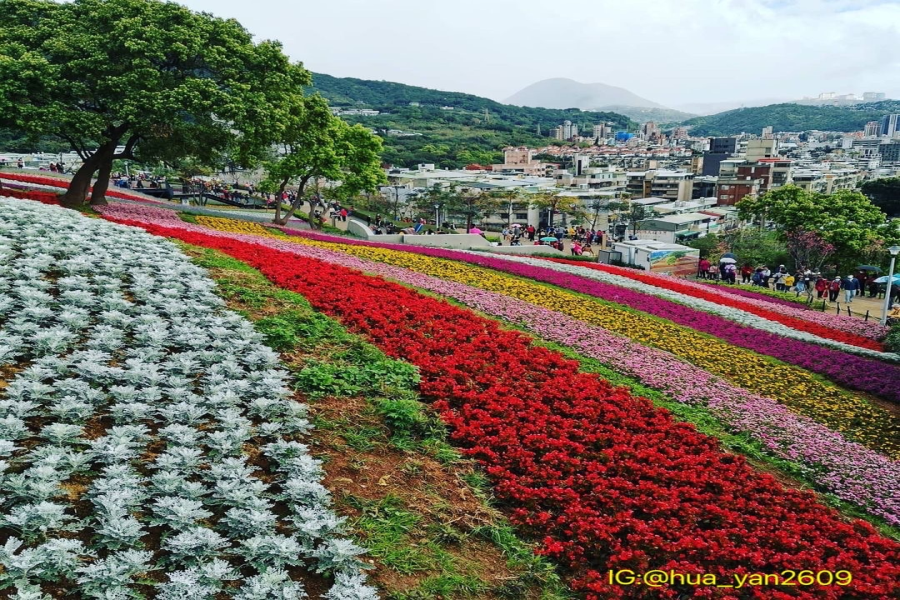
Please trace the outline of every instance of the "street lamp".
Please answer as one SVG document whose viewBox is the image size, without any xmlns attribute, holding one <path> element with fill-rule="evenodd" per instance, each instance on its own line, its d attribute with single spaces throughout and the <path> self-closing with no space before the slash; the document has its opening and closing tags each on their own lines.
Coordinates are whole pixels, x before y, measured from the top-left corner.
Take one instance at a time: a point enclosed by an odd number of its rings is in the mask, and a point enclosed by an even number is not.
<svg viewBox="0 0 900 600">
<path fill-rule="evenodd" d="M 891 253 L 891 258 L 886 287 L 885 297 L 885 301 L 883 309 L 883 315 L 881 321 L 881 325 L 886 325 L 888 312 L 890 307 L 890 303 L 892 282 L 896 258 L 900 252 L 900 246 L 892 246 L 887 249 Z"/>
<path fill-rule="evenodd" d="M 435 225 L 436 229 L 440 230 L 440 216 L 439 212 L 440 208 L 440 204 L 436 203 L 435 205 L 434 203 L 435 215 Z"/>
</svg>

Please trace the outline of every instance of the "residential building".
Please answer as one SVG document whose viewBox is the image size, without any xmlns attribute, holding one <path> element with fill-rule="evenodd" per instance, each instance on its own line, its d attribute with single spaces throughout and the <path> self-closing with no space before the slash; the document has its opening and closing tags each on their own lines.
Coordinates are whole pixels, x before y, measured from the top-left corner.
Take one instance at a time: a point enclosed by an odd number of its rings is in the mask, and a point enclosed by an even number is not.
<svg viewBox="0 0 900 600">
<path fill-rule="evenodd" d="M 715 232 L 718 228 L 718 219 L 711 215 L 696 212 L 648 218 L 639 222 L 635 235 L 640 239 L 651 240 L 672 243 L 704 236 L 709 233 Z"/>
<path fill-rule="evenodd" d="M 648 178 L 649 171 L 626 172 L 626 191 L 631 197 L 638 198 L 642 198 L 650 196 L 650 186 L 651 178 Z"/>
<path fill-rule="evenodd" d="M 689 137 L 688 131 L 686 127 L 676 127 L 673 131 L 672 138 L 676 140 L 683 140 Z"/>
<path fill-rule="evenodd" d="M 881 136 L 894 137 L 900 135 L 900 114 L 889 114 L 884 116 L 881 122 Z"/>
<path fill-rule="evenodd" d="M 563 127 L 555 127 L 550 130 L 550 137 L 557 140 L 564 140 L 564 131 Z"/>
<path fill-rule="evenodd" d="M 871 121 L 865 124 L 864 131 L 864 137 L 875 137 L 880 136 L 881 132 L 881 123 L 878 121 Z"/>
<path fill-rule="evenodd" d="M 886 99 L 886 94 L 883 92 L 864 92 L 862 97 L 863 101 L 868 102 L 875 102 L 882 101 Z"/>
<path fill-rule="evenodd" d="M 610 136 L 611 132 L 609 127 L 605 124 L 599 124 L 593 126 L 593 137 L 596 139 L 606 139 Z"/>
<path fill-rule="evenodd" d="M 650 196 L 655 196 L 664 197 L 670 200 L 679 200 L 683 201 L 690 200 L 692 195 L 694 174 L 686 171 L 678 171 L 658 170 L 647 172 L 652 173 L 652 177 L 650 185 Z"/>
<path fill-rule="evenodd" d="M 733 206 L 747 196 L 757 196 L 759 193 L 759 183 L 754 181 L 724 180 L 720 179 L 719 185 L 717 187 L 717 204 L 720 206 Z"/>
<path fill-rule="evenodd" d="M 762 128 L 762 133 L 761 137 L 764 139 L 774 139 L 773 132 L 773 127 L 771 126 L 767 126 Z"/>
<path fill-rule="evenodd" d="M 718 178 L 717 176 L 704 176 L 695 176 L 693 183 L 692 199 L 697 199 L 707 197 L 716 196 L 716 189 Z"/>
<path fill-rule="evenodd" d="M 879 150 L 882 164 L 887 163 L 900 163 L 900 140 L 895 140 L 890 143 L 880 145 Z"/>
<path fill-rule="evenodd" d="M 668 202 L 653 205 L 654 212 L 660 215 L 665 216 L 675 214 L 682 214 L 699 212 L 717 205 L 717 197 L 709 197 L 707 198 L 700 198 L 695 200 Z"/>
<path fill-rule="evenodd" d="M 738 145 L 738 139 L 734 137 L 709 138 L 709 151 L 704 154 L 703 168 L 701 174 L 705 176 L 718 176 L 720 163 L 734 155 L 737 151 Z"/>
<path fill-rule="evenodd" d="M 756 139 L 747 141 L 746 158 L 748 162 L 755 162 L 761 159 L 777 157 L 776 150 L 776 140 L 772 139 Z"/>
<path fill-rule="evenodd" d="M 645 139 L 659 138 L 660 132 L 658 125 L 652 121 L 648 121 L 642 125 L 641 129 L 641 133 L 644 134 Z"/>
</svg>

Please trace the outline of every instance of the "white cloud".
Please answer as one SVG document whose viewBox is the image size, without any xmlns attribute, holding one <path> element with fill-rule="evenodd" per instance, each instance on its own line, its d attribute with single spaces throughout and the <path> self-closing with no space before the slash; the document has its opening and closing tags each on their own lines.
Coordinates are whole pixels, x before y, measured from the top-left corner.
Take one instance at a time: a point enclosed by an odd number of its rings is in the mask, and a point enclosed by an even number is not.
<svg viewBox="0 0 900 600">
<path fill-rule="evenodd" d="M 313 70 L 339 76 L 382 79 L 482 95 L 502 99 L 534 81 L 550 77 L 567 77 L 585 82 L 598 81 L 627 88 L 640 95 L 665 104 L 774 97 L 795 98 L 825 91 L 848 92 L 883 91 L 900 98 L 900 2 L 867 0 L 575 0 L 557 4 L 534 0 L 461 0 L 437 3 L 418 0 L 331 0 L 327 2 L 276 0 L 182 0 L 189 7 L 239 19 L 254 35 L 282 40 L 288 53 Z"/>
</svg>

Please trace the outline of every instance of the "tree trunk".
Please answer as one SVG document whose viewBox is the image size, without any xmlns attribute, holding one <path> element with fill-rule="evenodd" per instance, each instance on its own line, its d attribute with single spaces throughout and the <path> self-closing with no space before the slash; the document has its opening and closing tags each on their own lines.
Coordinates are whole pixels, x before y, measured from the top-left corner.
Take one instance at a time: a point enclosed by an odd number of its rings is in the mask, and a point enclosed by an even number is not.
<svg viewBox="0 0 900 600">
<path fill-rule="evenodd" d="M 285 226 L 295 212 L 304 203 L 303 196 L 305 186 L 309 179 L 308 177 L 304 179 L 301 179 L 299 183 L 297 195 L 290 207 L 283 217 L 274 221 L 273 222 L 279 225 Z M 317 224 L 313 223 L 313 217 L 314 207 L 312 201 L 310 201 L 310 226 L 314 229 L 318 228 Z"/>
<path fill-rule="evenodd" d="M 60 203 L 66 207 L 75 207 L 84 204 L 94 174 L 98 167 L 98 163 L 91 155 L 82 165 L 75 174 L 70 182 L 68 189 L 60 198 Z"/>
<path fill-rule="evenodd" d="M 106 174 L 108 187 L 108 178 L 111 168 L 112 156 L 118 143 L 118 139 L 106 141 L 94 154 L 87 158 L 75 174 L 65 194 L 61 197 L 60 201 L 63 206 L 70 207 L 82 206 L 85 202 L 94 173 L 104 166 L 109 165 Z"/>
<path fill-rule="evenodd" d="M 275 198 L 276 202 L 275 214 L 273 219 L 273 223 L 278 224 L 281 219 L 281 213 L 283 194 L 289 179 L 284 179 L 281 184 Z"/>
<path fill-rule="evenodd" d="M 112 158 L 110 154 L 108 159 L 103 161 L 100 166 L 98 171 L 96 183 L 94 184 L 90 199 L 90 206 L 106 205 L 108 204 L 106 200 L 105 195 L 109 185 L 112 165 Z"/>
</svg>

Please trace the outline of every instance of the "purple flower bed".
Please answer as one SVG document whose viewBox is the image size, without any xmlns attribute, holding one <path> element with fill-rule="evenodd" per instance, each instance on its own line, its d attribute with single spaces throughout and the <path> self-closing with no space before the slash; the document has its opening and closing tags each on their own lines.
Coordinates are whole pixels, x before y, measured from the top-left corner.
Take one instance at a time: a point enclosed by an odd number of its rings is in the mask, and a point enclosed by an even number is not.
<svg viewBox="0 0 900 600">
<path fill-rule="evenodd" d="M 809 478 L 823 489 L 894 524 L 900 524 L 900 465 L 803 416 L 794 413 L 772 400 L 751 393 L 663 351 L 647 347 L 562 314 L 496 293 L 442 280 L 399 267 L 362 259 L 339 252 L 249 235 L 216 231 L 170 219 L 151 211 L 120 216 L 152 223 L 163 217 L 165 225 L 258 244 L 379 275 L 459 300 L 472 308 L 526 327 L 545 339 L 571 347 L 586 356 L 600 360 L 615 370 L 634 377 L 681 403 L 705 406 L 734 431 L 746 433 L 773 455 L 801 464 Z M 119 217 L 120 211 L 103 207 L 104 214 Z"/>
<path fill-rule="evenodd" d="M 737 324 L 724 318 L 650 295 L 551 269 L 522 264 L 491 257 L 440 249 L 394 244 L 381 244 L 305 232 L 287 232 L 292 234 L 328 242 L 390 248 L 395 250 L 460 261 L 551 284 L 623 305 L 714 336 L 735 345 L 823 375 L 839 385 L 868 393 L 890 401 L 900 403 L 900 368 L 877 360 L 858 356 Z"/>
</svg>

